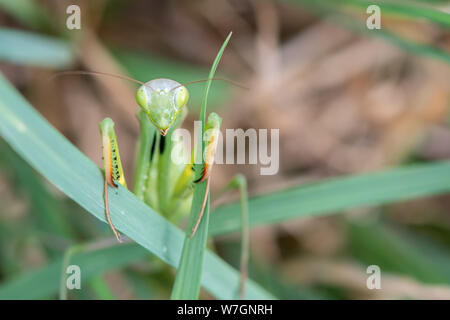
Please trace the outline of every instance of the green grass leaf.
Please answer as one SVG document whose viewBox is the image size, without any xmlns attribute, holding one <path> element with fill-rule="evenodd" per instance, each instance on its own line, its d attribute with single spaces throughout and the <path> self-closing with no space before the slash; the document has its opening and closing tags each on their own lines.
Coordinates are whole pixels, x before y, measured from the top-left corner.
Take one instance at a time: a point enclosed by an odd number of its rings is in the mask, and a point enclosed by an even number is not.
<svg viewBox="0 0 450 320">
<path fill-rule="evenodd" d="M 15 153 L 11 149 L 2 139 L 0 142 L 0 151 L 7 161 L 8 165 L 8 169 L 11 173 L 11 176 L 16 178 L 21 192 L 30 200 L 30 213 L 33 217 L 33 222 L 39 231 L 54 236 L 59 236 L 68 239 L 73 238 L 74 234 L 72 227 L 67 219 L 67 208 L 61 200 L 50 192 L 41 177 L 37 175 L 35 171 L 23 160 Z"/>
<path fill-rule="evenodd" d="M 90 160 L 86 157 L 63 136 L 42 118 L 4 77 L 0 75 L 0 134 L 11 146 L 15 151 L 53 184 L 87 211 L 100 220 L 105 221 L 103 191 L 103 177 L 100 169 Z M 111 216 L 116 228 L 172 266 L 177 266 L 180 259 L 184 233 L 138 199 L 130 191 L 120 186 L 117 191 L 109 194 Z M 239 285 L 239 273 L 216 255 L 206 251 L 204 269 L 201 280 L 202 285 L 213 295 L 218 298 L 227 299 L 233 298 Z M 256 299 L 272 298 L 272 296 L 253 282 L 249 281 L 248 285 L 247 298 Z M 52 274 L 59 279 L 59 271 Z"/>
<path fill-rule="evenodd" d="M 24 25 L 30 28 L 40 29 L 44 28 L 48 29 L 51 23 L 48 15 L 43 6 L 39 2 L 32 0 L 16 0 L 12 1 L 8 0 L 0 0 L 0 8 L 19 21 Z"/>
<path fill-rule="evenodd" d="M 383 271 L 401 274 L 402 275 L 408 275 L 422 282 L 438 284 L 450 284 L 450 257 L 448 254 L 448 248 L 435 241 L 410 231 L 405 228 L 400 226 L 390 225 L 382 221 L 371 223 L 354 221 L 350 221 L 348 225 L 349 242 L 352 253 L 366 265 L 377 264 Z"/>
<path fill-rule="evenodd" d="M 97 298 L 97 299 L 104 300 L 117 300 L 117 299 L 114 294 L 108 286 L 106 282 L 103 278 L 102 276 L 97 276 L 92 279 L 90 283 L 90 286 L 94 292 Z"/>
<path fill-rule="evenodd" d="M 450 53 L 438 47 L 425 43 L 420 43 L 413 41 L 385 28 L 370 30 L 366 27 L 366 22 L 357 18 L 348 12 L 348 8 L 354 10 L 360 10 L 363 17 L 367 16 L 366 9 L 369 4 L 374 4 L 361 0 L 351 0 L 333 1 L 327 0 L 323 1 L 301 0 L 288 0 L 292 3 L 304 6 L 313 12 L 337 24 L 349 29 L 370 37 L 379 37 L 409 53 L 437 59 L 450 64 Z M 412 4 L 388 3 L 384 2 L 379 4 L 382 17 L 385 14 L 392 17 L 396 16 L 418 21 L 425 20 L 447 27 L 450 25 L 450 17 L 447 13 L 421 6 L 410 5 Z"/>
<path fill-rule="evenodd" d="M 27 65 L 52 68 L 63 68 L 71 65 L 74 59 L 74 53 L 71 46 L 68 42 L 54 38 L 33 33 L 6 28 L 0 28 L 0 59 L 10 63 Z"/>
<path fill-rule="evenodd" d="M 47 265 L 32 271 L 17 276 L 3 283 L 0 287 L 0 300 L 9 299 L 40 299 L 52 297 L 58 292 L 60 285 L 60 276 L 63 262 L 62 257 L 56 259 Z M 123 244 L 82 253 L 77 253 L 72 256 L 69 264 L 79 265 L 82 275 L 82 289 L 86 285 L 95 277 L 105 272 L 123 267 L 133 262 L 141 260 L 149 256 L 149 252 L 140 246 L 135 244 Z"/>
<path fill-rule="evenodd" d="M 388 17 L 398 17 L 407 18 L 413 20 L 426 20 L 430 22 L 444 26 L 450 26 L 450 15 L 443 10 L 439 10 L 432 7 L 416 1 L 403 1 L 393 0 L 376 1 L 376 2 L 369 0 L 323 0 L 319 2 L 312 0 L 288 0 L 289 2 L 297 4 L 303 4 L 308 6 L 323 13 L 340 10 L 347 8 L 360 9 L 363 16 L 370 16 L 366 13 L 366 9 L 371 5 L 377 5 L 380 9 L 381 15 Z"/>
<path fill-rule="evenodd" d="M 194 236 L 190 239 L 191 230 L 195 225 L 201 209 L 206 189 L 207 182 L 205 181 L 194 185 L 194 194 L 184 242 L 183 249 L 171 297 L 173 299 L 197 299 L 200 291 L 200 282 L 203 265 L 204 255 L 208 233 L 209 215 L 209 198 L 207 201 L 202 220 Z M 197 158 L 202 160 L 200 164 L 195 165 L 196 176 L 198 177 L 202 170 L 204 165 L 203 152 L 204 148 L 203 143 L 203 131 L 205 123 L 207 102 L 209 92 L 212 80 L 223 53 L 229 41 L 232 34 L 230 33 L 224 42 L 217 55 L 211 68 L 208 79 L 205 86 L 200 114 L 201 128 L 198 137 L 196 154 Z"/>
<path fill-rule="evenodd" d="M 446 193 L 450 191 L 450 162 L 437 162 L 426 164 L 414 165 L 373 173 L 332 179 L 321 182 L 309 183 L 296 187 L 286 189 L 273 193 L 249 198 L 250 226 L 271 224 L 297 218 L 325 215 L 353 208 L 386 204 L 403 200 Z M 210 234 L 217 235 L 240 230 L 240 214 L 239 203 L 233 203 L 218 207 L 212 214 L 210 226 Z"/>
<path fill-rule="evenodd" d="M 378 1 L 375 3 L 371 0 L 341 0 L 332 2 L 341 6 L 347 5 L 352 7 L 359 8 L 365 13 L 367 8 L 371 5 L 375 4 L 380 7 L 381 16 L 385 15 L 388 16 L 408 18 L 414 20 L 426 20 L 443 26 L 450 27 L 450 15 L 446 12 L 437 10 L 425 5 L 412 2 L 413 1 Z"/>
</svg>

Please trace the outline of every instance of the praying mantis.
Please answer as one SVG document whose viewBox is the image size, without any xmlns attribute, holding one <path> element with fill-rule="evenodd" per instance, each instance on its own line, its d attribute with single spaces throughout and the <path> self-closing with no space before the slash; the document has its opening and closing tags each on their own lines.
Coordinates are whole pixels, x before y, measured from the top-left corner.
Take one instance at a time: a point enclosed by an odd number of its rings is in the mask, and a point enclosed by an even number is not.
<svg viewBox="0 0 450 320">
<path fill-rule="evenodd" d="M 169 130 L 180 115 L 189 98 L 189 93 L 185 86 L 173 80 L 167 79 L 155 79 L 141 85 L 136 94 L 136 100 L 141 109 L 147 117 L 156 128 L 160 135 L 158 142 L 158 137 L 154 138 L 150 156 L 150 160 L 154 160 L 155 146 L 159 141 L 158 156 L 163 155 L 166 143 L 165 138 Z M 121 162 L 119 150 L 116 135 L 114 129 L 114 123 L 110 118 L 106 118 L 100 124 L 100 131 L 102 139 L 103 153 L 103 162 L 105 178 L 104 186 L 105 202 L 105 213 L 109 224 L 118 241 L 121 242 L 120 236 L 111 220 L 108 203 L 108 186 L 116 188 L 119 183 L 124 187 L 127 187 Z M 204 140 L 207 140 L 205 151 L 205 161 L 203 169 L 198 178 L 194 180 L 195 173 L 193 169 L 193 164 L 187 164 L 183 172 L 175 185 L 178 189 L 188 189 L 192 183 L 198 183 L 207 180 L 207 186 L 201 210 L 199 213 L 197 221 L 191 232 L 190 237 L 194 236 L 202 217 L 204 210 L 209 189 L 210 174 L 212 169 L 222 119 L 215 113 L 211 113 L 206 123 L 204 133 Z M 145 120 L 145 116 L 141 114 L 141 122 Z M 170 160 L 166 156 L 165 161 Z M 179 199 L 172 199 L 176 201 Z"/>
<path fill-rule="evenodd" d="M 190 238 L 194 237 L 202 219 L 209 193 L 211 175 L 219 137 L 222 120 L 218 114 L 213 112 L 209 114 L 203 130 L 204 152 L 204 162 L 201 172 L 195 172 L 193 163 L 180 165 L 174 164 L 170 158 L 170 151 L 173 146 L 171 139 L 172 130 L 178 127 L 186 116 L 189 94 L 186 85 L 208 80 L 198 80 L 183 84 L 170 79 L 159 78 L 144 83 L 135 79 L 119 75 L 95 71 L 65 71 L 58 74 L 68 74 L 110 76 L 132 81 L 141 84 L 136 94 L 136 101 L 139 107 L 137 114 L 141 129 L 138 149 L 134 192 L 136 196 L 154 209 L 167 217 L 176 217 L 178 212 L 183 212 L 183 207 L 187 207 L 192 198 L 193 184 L 206 181 L 206 189 L 201 208 L 196 221 L 189 234 Z M 102 143 L 102 151 L 104 178 L 104 191 L 105 213 L 106 219 L 118 242 L 122 242 L 120 234 L 116 229 L 110 215 L 108 193 L 110 188 L 116 189 L 120 185 L 127 188 L 124 171 L 122 165 L 113 119 L 105 118 L 99 125 Z M 240 292 L 243 296 L 248 252 L 248 232 L 244 230 L 242 243 L 241 262 L 242 276 Z M 228 185 L 226 189 L 235 188 L 239 190 L 241 194 L 242 215 L 247 217 L 247 209 L 242 199 L 247 196 L 245 177 L 239 176 Z M 211 80 L 223 80 L 238 86 L 242 86 L 230 80 L 219 78 L 215 78 Z M 194 161 L 194 151 L 190 160 Z"/>
</svg>

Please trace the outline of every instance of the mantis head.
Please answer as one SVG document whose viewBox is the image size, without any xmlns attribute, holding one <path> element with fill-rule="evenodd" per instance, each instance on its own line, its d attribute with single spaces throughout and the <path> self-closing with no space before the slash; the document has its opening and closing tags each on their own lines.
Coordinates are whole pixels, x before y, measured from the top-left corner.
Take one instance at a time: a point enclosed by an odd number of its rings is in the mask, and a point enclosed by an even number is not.
<svg viewBox="0 0 450 320">
<path fill-rule="evenodd" d="M 172 125 L 180 112 L 186 104 L 189 98 L 189 94 L 186 85 L 207 81 L 216 80 L 221 80 L 242 88 L 249 89 L 233 81 L 221 78 L 214 78 L 192 81 L 187 83 L 181 84 L 173 80 L 161 78 L 152 80 L 145 83 L 143 82 L 126 76 L 96 71 L 64 71 L 53 74 L 52 78 L 63 75 L 85 75 L 106 76 L 118 78 L 134 82 L 141 85 L 136 94 L 136 99 L 139 106 L 143 109 L 150 119 L 164 137 Z M 214 116 L 210 119 L 213 126 L 218 124 L 217 117 Z"/>
<path fill-rule="evenodd" d="M 138 90 L 136 96 L 137 103 L 145 112 L 153 123 L 164 137 L 167 131 L 174 122 L 183 106 L 187 103 L 189 96 L 188 90 L 182 85 L 174 80 L 166 79 L 154 79 L 142 85 Z"/>
</svg>

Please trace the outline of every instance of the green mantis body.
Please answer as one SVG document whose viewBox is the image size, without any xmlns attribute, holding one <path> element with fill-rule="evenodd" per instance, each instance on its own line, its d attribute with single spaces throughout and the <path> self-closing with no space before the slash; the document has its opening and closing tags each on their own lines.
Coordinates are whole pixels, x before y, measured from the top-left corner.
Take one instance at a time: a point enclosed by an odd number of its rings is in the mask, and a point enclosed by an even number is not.
<svg viewBox="0 0 450 320">
<path fill-rule="evenodd" d="M 136 100 L 140 108 L 138 115 L 141 131 L 134 189 L 136 196 L 168 218 L 177 217 L 177 212 L 188 213 L 192 196 L 193 184 L 207 181 L 203 202 L 196 222 L 190 233 L 189 237 L 193 237 L 201 221 L 209 194 L 210 178 L 219 137 L 222 119 L 215 113 L 210 113 L 203 129 L 204 153 L 204 162 L 201 172 L 195 172 L 193 162 L 179 166 L 171 162 L 170 153 L 172 146 L 170 138 L 172 128 L 177 127 L 184 119 L 189 93 L 185 86 L 173 80 L 167 79 L 155 79 L 145 83 L 123 76 L 99 72 L 76 71 L 60 72 L 60 74 L 103 75 L 115 77 L 133 81 L 141 84 L 136 95 Z M 126 183 L 113 122 L 110 118 L 106 118 L 100 123 L 103 151 L 105 216 L 117 240 L 121 242 L 120 234 L 115 228 L 109 211 L 108 194 L 108 188 L 117 188 L 119 184 L 126 188 Z M 246 273 L 246 264 L 248 253 L 248 231 L 244 231 L 243 236 L 243 265 L 240 295 L 244 297 L 244 289 Z M 237 188 L 241 191 L 241 199 L 245 198 L 246 204 L 246 184 L 232 182 L 229 186 Z M 247 217 L 247 206 L 242 204 L 242 217 Z M 196 158 L 192 152 L 191 162 Z M 234 83 L 225 79 L 216 78 L 215 80 L 223 80 Z M 247 228 L 247 224 L 243 222 L 243 228 Z M 188 84 L 204 81 L 200 80 Z"/>
<path fill-rule="evenodd" d="M 145 173 L 141 172 L 140 175 L 146 175 L 149 181 L 140 186 L 144 190 L 138 190 L 144 193 L 149 184 L 156 183 L 156 179 L 152 179 L 154 172 L 153 168 L 159 169 L 170 161 L 170 157 L 166 156 L 163 163 L 164 145 L 169 144 L 164 138 L 179 117 L 188 100 L 189 94 L 186 88 L 177 82 L 169 79 L 155 79 L 144 84 L 137 90 L 136 99 L 138 104 L 148 120 L 155 126 L 161 136 L 155 134 L 150 151 L 149 161 L 160 162 L 155 166 L 150 165 Z M 188 198 L 192 192 L 192 183 L 207 180 L 207 188 L 201 211 L 199 213 L 197 222 L 192 231 L 190 237 L 194 235 L 202 217 L 209 189 L 209 179 L 216 149 L 221 122 L 221 118 L 215 113 L 211 113 L 206 123 L 204 132 L 205 148 L 205 163 L 199 178 L 194 182 L 195 173 L 192 168 L 192 164 L 186 164 L 182 172 L 177 178 L 168 192 L 172 195 L 168 207 L 176 207 L 176 202 L 182 198 Z M 103 152 L 103 161 L 105 177 L 105 213 L 109 224 L 116 237 L 120 242 L 120 237 L 113 224 L 110 217 L 108 202 L 108 186 L 116 188 L 118 183 L 126 187 L 116 136 L 114 130 L 114 123 L 109 117 L 100 122 L 100 130 L 102 138 Z M 141 114 L 141 128 L 146 120 Z M 158 204 L 161 208 L 161 198 Z M 150 204 L 157 202 L 149 200 Z M 146 199 L 144 194 L 141 199 Z"/>
</svg>

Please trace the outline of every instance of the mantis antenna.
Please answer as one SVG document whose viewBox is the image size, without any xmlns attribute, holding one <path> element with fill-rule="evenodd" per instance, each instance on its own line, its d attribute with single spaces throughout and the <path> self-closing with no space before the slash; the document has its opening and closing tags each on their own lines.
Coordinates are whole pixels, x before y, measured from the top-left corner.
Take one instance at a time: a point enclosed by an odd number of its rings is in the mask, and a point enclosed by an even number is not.
<svg viewBox="0 0 450 320">
<path fill-rule="evenodd" d="M 143 82 L 130 77 L 125 76 L 121 75 L 103 72 L 97 71 L 61 71 L 63 72 L 58 72 L 52 75 L 50 79 L 52 79 L 59 76 L 68 75 L 89 75 L 104 76 L 108 76 L 118 78 L 123 80 L 127 80 L 133 82 L 143 85 L 151 89 L 151 90 L 155 90 L 152 87 Z"/>
<path fill-rule="evenodd" d="M 155 90 L 151 86 L 143 82 L 133 78 L 127 76 L 109 73 L 97 71 L 61 71 L 63 72 L 58 72 L 52 75 L 50 79 L 60 76 L 69 75 L 89 75 L 104 76 L 108 76 L 130 81 L 143 85 L 153 90 Z M 171 91 L 172 91 L 180 87 L 189 85 L 209 81 L 207 80 L 223 81 L 241 88 L 244 89 L 249 90 L 249 88 L 237 82 L 224 78 L 219 78 L 215 78 L 196 80 L 194 81 L 183 83 L 172 88 Z"/>
<path fill-rule="evenodd" d="M 223 81 L 236 86 L 243 89 L 248 90 L 249 90 L 249 88 L 237 82 L 224 78 L 220 78 L 214 77 L 216 78 L 206 79 L 196 80 L 194 81 L 183 83 L 171 89 L 172 90 L 174 90 L 182 86 L 185 86 L 198 83 L 205 82 L 209 80 Z"/>
</svg>

